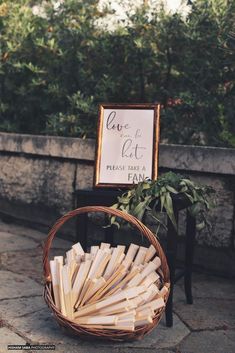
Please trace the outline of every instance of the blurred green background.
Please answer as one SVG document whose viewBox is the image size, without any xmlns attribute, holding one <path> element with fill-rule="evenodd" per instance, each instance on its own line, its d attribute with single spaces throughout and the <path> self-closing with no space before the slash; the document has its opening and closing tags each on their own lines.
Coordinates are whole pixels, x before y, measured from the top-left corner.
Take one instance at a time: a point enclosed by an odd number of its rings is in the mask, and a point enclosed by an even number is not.
<svg viewBox="0 0 235 353">
<path fill-rule="evenodd" d="M 160 102 L 163 108 L 161 115 L 161 138 L 164 143 L 192 144 L 235 147 L 235 97 L 234 93 L 235 79 L 235 2 L 227 0 L 197 0 L 188 2 L 189 10 L 187 14 L 170 12 L 157 2 L 156 7 L 148 7 L 148 2 L 126 13 L 126 19 L 115 25 L 109 26 L 112 13 L 108 6 L 101 8 L 99 1 L 66 0 L 56 4 L 52 1 L 0 0 L 0 39 L 1 45 L 0 90 L 0 131 L 84 137 L 94 137 L 96 132 L 97 107 L 100 102 Z"/>
</svg>

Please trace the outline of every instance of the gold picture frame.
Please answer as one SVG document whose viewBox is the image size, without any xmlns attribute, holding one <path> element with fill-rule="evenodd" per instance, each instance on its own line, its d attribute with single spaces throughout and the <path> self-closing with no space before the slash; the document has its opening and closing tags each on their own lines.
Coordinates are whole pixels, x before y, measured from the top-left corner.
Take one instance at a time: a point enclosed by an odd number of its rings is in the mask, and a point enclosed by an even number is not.
<svg viewBox="0 0 235 353">
<path fill-rule="evenodd" d="M 123 104 L 100 104 L 99 108 L 97 141 L 95 167 L 94 187 L 117 188 L 125 188 L 147 178 L 155 180 L 158 174 L 158 152 L 160 129 L 160 104 Z"/>
</svg>

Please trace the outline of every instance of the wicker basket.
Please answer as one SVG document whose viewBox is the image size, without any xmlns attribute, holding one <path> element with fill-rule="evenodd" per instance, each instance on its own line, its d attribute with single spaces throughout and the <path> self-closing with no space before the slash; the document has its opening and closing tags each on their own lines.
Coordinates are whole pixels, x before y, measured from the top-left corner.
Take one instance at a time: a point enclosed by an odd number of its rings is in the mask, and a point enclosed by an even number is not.
<svg viewBox="0 0 235 353">
<path fill-rule="evenodd" d="M 102 212 L 106 214 L 119 217 L 123 219 L 139 230 L 142 235 L 146 237 L 153 246 L 154 246 L 161 261 L 162 280 L 165 286 L 169 286 L 169 271 L 165 255 L 159 243 L 154 235 L 144 224 L 134 217 L 128 214 L 118 210 L 106 207 L 98 206 L 88 206 L 86 207 L 78 208 L 62 216 L 54 225 L 50 231 L 44 246 L 43 263 L 45 283 L 44 294 L 45 301 L 53 313 L 55 318 L 61 327 L 62 326 L 69 333 L 85 338 L 97 338 L 116 341 L 132 340 L 141 338 L 146 334 L 153 330 L 153 329 L 159 322 L 164 312 L 164 308 L 162 308 L 156 312 L 152 323 L 141 327 L 137 328 L 132 332 L 123 331 L 85 328 L 63 316 L 54 304 L 50 270 L 48 255 L 53 239 L 57 232 L 66 221 L 74 217 L 85 213 Z M 169 290 L 163 300 L 167 302 Z"/>
</svg>

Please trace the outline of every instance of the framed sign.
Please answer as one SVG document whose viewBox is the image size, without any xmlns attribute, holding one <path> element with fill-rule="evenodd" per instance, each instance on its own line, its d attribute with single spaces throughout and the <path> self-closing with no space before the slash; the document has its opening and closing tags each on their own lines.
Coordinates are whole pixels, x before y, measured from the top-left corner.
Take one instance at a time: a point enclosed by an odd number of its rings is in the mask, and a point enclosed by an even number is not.
<svg viewBox="0 0 235 353">
<path fill-rule="evenodd" d="M 126 187 L 133 184 L 142 181 L 146 178 L 157 179 L 158 161 L 159 127 L 160 111 L 160 104 L 101 104 L 99 111 L 98 130 L 95 175 L 95 187 Z"/>
</svg>

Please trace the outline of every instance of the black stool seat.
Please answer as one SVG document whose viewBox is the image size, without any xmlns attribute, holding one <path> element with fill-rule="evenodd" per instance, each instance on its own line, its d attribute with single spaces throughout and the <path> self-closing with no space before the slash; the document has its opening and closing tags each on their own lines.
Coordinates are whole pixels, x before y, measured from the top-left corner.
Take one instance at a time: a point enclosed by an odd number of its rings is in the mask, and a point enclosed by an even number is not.
<svg viewBox="0 0 235 353">
<path fill-rule="evenodd" d="M 177 245 L 178 243 L 177 238 L 178 234 L 169 217 L 167 217 L 166 255 L 170 272 L 171 289 L 165 312 L 166 316 L 166 324 L 169 328 L 173 326 L 173 299 L 174 285 L 180 278 L 184 277 L 184 285 L 187 304 L 193 304 L 192 289 L 192 272 L 194 248 L 196 229 L 196 225 L 195 218 L 191 216 L 190 212 L 187 209 L 186 220 L 185 249 L 184 269 L 176 274 L 176 265 Z M 123 190 L 115 190 L 94 189 L 90 190 L 76 190 L 75 194 L 76 206 L 77 208 L 85 206 L 99 205 L 106 206 L 110 206 L 117 202 L 117 197 L 123 194 Z M 179 211 L 186 209 L 190 206 L 190 201 L 183 195 L 173 195 L 172 197 L 174 214 L 178 226 L 178 219 Z M 79 216 L 79 233 L 77 229 L 77 235 L 79 235 L 79 240 L 85 250 L 87 247 L 87 214 Z M 111 226 L 105 230 L 105 241 L 112 242 L 113 230 Z"/>
</svg>

